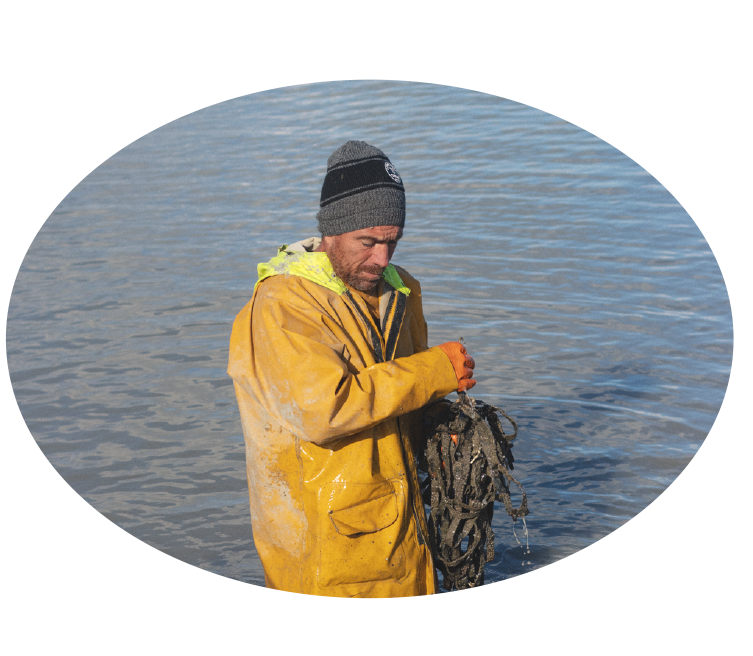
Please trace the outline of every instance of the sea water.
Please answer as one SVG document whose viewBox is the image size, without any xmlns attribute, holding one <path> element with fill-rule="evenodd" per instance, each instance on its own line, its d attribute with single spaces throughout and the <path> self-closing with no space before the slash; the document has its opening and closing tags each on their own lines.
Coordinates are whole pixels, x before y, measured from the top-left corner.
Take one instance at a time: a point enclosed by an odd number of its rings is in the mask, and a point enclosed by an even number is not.
<svg viewBox="0 0 753 656">
<path fill-rule="evenodd" d="M 732 355 L 732 320 L 725 285 L 712 252 L 689 215 L 652 176 L 609 144 L 558 118 L 505 99 L 442 86 L 368 81 L 289 87 L 232 100 L 178 119 L 129 145 L 91 173 L 60 204 L 35 238 L 19 272 L 9 309 L 7 347 L 13 387 L 24 418 L 41 449 L 66 481 L 102 514 L 139 539 L 187 563 L 248 583 L 263 584 L 263 572 L 252 542 L 240 419 L 226 365 L 232 319 L 252 295 L 257 263 L 271 258 L 279 245 L 315 235 L 319 195 L 329 154 L 348 139 L 362 139 L 383 149 L 404 178 L 407 197 L 406 230 L 393 259 L 421 281 L 430 345 L 462 337 L 477 362 L 475 397 L 505 409 L 520 425 L 514 473 L 528 492 L 527 544 L 517 544 L 511 519 L 498 506 L 494 521 L 498 556 L 486 569 L 488 583 L 518 575 L 576 552 L 621 526 L 655 499 L 687 465 L 711 428 L 726 390 Z"/>
</svg>

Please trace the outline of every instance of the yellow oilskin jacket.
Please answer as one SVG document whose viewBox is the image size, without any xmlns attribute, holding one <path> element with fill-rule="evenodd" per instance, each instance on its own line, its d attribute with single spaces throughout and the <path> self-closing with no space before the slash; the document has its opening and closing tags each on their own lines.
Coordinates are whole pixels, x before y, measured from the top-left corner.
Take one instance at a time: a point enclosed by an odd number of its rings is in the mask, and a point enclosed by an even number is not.
<svg viewBox="0 0 753 656">
<path fill-rule="evenodd" d="M 403 270 L 389 265 L 379 285 L 380 319 L 378 325 L 364 300 L 347 288 L 336 276 L 325 252 L 311 252 L 319 240 L 313 238 L 290 247 L 282 247 L 274 259 L 258 266 L 259 278 L 251 300 L 236 317 L 231 336 L 228 374 L 233 378 L 244 432 L 253 536 L 264 570 L 267 587 L 309 594 L 351 597 L 397 597 L 435 593 L 436 577 L 428 545 L 425 516 L 418 490 L 413 443 L 419 442 L 422 425 L 420 409 L 458 388 L 452 363 L 438 347 L 427 348 L 427 327 L 423 316 L 419 283 Z"/>
</svg>

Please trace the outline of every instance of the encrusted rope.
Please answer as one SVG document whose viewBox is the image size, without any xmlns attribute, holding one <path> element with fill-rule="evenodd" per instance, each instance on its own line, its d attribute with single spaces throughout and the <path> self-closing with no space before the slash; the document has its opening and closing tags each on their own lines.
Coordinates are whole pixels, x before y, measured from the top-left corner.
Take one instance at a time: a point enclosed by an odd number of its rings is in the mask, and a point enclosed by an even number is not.
<svg viewBox="0 0 753 656">
<path fill-rule="evenodd" d="M 510 473 L 513 468 L 512 441 L 517 435 L 517 423 L 502 410 L 460 392 L 458 400 L 438 412 L 428 413 L 425 419 L 429 437 L 419 468 L 428 474 L 421 485 L 424 502 L 431 507 L 428 523 L 429 538 L 435 565 L 442 574 L 444 587 L 448 590 L 472 588 L 484 584 L 484 565 L 494 559 L 494 534 L 491 528 L 494 500 L 502 501 L 508 514 L 515 520 L 528 514 L 526 494 L 521 485 Z M 521 491 L 522 501 L 518 508 L 513 508 L 509 485 L 514 482 Z M 514 427 L 511 435 L 505 434 L 498 412 Z"/>
</svg>

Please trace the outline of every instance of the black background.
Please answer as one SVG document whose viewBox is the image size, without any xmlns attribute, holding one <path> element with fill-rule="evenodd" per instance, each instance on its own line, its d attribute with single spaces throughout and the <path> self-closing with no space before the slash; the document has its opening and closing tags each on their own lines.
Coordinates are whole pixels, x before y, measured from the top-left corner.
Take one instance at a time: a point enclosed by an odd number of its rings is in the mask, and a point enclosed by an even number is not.
<svg viewBox="0 0 753 656">
<path fill-rule="evenodd" d="M 277 86 L 336 49 L 386 24 L 435 5 L 417 2 L 408 9 L 392 3 L 358 6 L 336 3 L 296 11 L 287 6 L 258 13 L 196 16 L 195 24 L 159 23 L 142 16 L 90 16 L 87 28 L 79 15 L 27 17 L 17 23 L 24 37 L 11 66 L 8 133 L 13 155 L 8 198 L 18 198 L 8 213 L 7 294 L 26 248 L 39 226 L 74 185 L 121 147 L 172 119 L 222 100 Z M 448 649 L 448 640 L 472 631 L 486 647 L 516 637 L 535 647 L 538 625 L 550 629 L 569 617 L 568 640 L 585 639 L 573 630 L 600 618 L 635 627 L 660 622 L 660 610 L 669 601 L 673 612 L 693 609 L 693 594 L 720 592 L 707 575 L 723 562 L 724 538 L 712 530 L 714 517 L 723 509 L 714 486 L 705 484 L 720 448 L 710 440 L 674 485 L 628 525 L 588 549 L 544 569 L 488 587 L 420 622 L 356 644 L 353 648 Z M 446 44 L 391 72 L 387 78 L 441 83 L 505 96 L 553 113 L 604 138 L 646 168 L 684 204 L 685 186 L 677 144 L 659 108 L 628 72 L 597 44 L 555 20 L 536 18 L 497 26 Z M 203 572 L 154 551 L 110 524 L 70 491 L 73 522 L 86 559 L 104 588 L 133 614 L 162 630 L 178 634 L 221 634 L 266 628 L 306 618 L 352 603 L 268 591 Z M 687 143 L 695 191 L 695 218 L 715 252 L 729 289 L 734 279 L 743 231 L 743 199 L 740 175 L 729 140 L 705 103 L 670 66 L 632 39 L 607 28 L 588 24 L 622 51 L 647 77 L 671 108 Z M 703 85 L 728 117 L 745 153 L 750 137 L 743 100 L 750 75 L 741 19 L 733 14 L 690 12 L 688 4 L 634 3 L 615 9 L 603 3 L 548 4 L 593 13 L 629 26 L 667 50 Z M 60 509 L 60 479 L 38 450 L 19 416 L 13 441 L 12 496 L 21 534 L 42 574 L 68 599 L 100 618 L 127 625 L 89 586 L 70 551 Z M 117 635 L 69 612 L 45 592 L 25 566 L 7 526 L 4 533 L 6 628 L 22 628 L 30 649 L 83 645 L 86 651 L 119 647 L 185 653 L 185 648 Z M 362 78 L 426 41 L 505 10 L 475 9 L 422 21 L 376 40 L 311 75 L 306 82 Z M 315 628 L 242 644 L 250 648 L 281 647 L 332 639 L 376 627 L 448 598 L 385 600 Z M 711 438 L 726 435 L 736 424 L 735 400 L 742 396 L 732 383 Z M 742 292 L 734 307 L 740 317 Z M 6 408 L 14 397 L 8 386 Z"/>
</svg>

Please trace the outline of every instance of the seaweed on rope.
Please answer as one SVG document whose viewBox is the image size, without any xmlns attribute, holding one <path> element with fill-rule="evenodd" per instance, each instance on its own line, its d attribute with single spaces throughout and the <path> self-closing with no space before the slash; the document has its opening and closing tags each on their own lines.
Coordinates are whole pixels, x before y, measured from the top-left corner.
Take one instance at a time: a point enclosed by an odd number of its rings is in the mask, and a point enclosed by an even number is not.
<svg viewBox="0 0 753 656">
<path fill-rule="evenodd" d="M 455 403 L 445 402 L 437 413 L 438 404 L 425 414 L 428 438 L 426 448 L 419 460 L 419 468 L 427 474 L 421 485 L 423 500 L 431 508 L 428 520 L 429 538 L 435 565 L 442 574 L 444 588 L 449 591 L 477 587 L 484 583 L 484 566 L 494 558 L 494 537 L 492 519 L 495 499 L 502 502 L 508 515 L 515 520 L 528 514 L 526 494 L 522 486 L 510 473 L 513 468 L 512 441 L 518 433 L 517 423 L 503 411 L 460 392 Z M 513 505 L 509 488 L 513 482 L 522 493 L 522 501 L 516 509 Z M 512 425 L 513 433 L 505 434 L 498 412 Z"/>
</svg>

